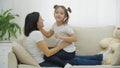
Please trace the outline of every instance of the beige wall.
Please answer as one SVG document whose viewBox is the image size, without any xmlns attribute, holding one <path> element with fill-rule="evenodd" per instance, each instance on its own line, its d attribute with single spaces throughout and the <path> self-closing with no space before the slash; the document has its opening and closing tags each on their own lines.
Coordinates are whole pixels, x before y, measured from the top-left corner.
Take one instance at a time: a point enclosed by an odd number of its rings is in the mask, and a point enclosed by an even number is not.
<svg viewBox="0 0 120 68">
<path fill-rule="evenodd" d="M 59 0 L 0 0 L 0 9 L 3 8 L 5 9 L 12 8 L 14 9 L 14 12 L 20 14 L 20 17 L 15 20 L 16 21 L 20 23 L 18 24 L 20 24 L 22 28 L 24 24 L 24 19 L 27 13 L 34 11 L 36 11 L 40 12 L 45 21 L 45 26 L 47 27 L 51 27 L 51 26 L 54 22 L 55 21 L 53 15 L 53 6 L 56 4 L 61 4 L 66 6 L 67 7 L 71 7 L 72 11 L 73 11 L 70 15 L 70 21 L 69 21 L 71 25 L 80 26 L 96 26 L 113 25 L 120 25 L 120 0 L 61 0 L 63 1 Z"/>
</svg>

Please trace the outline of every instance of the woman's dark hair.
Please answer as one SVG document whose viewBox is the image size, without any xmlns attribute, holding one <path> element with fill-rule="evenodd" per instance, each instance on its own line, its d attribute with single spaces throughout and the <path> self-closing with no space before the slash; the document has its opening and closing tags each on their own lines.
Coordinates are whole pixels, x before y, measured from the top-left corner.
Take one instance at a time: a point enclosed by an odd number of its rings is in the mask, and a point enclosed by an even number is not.
<svg viewBox="0 0 120 68">
<path fill-rule="evenodd" d="M 33 13 L 29 13 L 26 17 L 25 19 L 24 32 L 25 36 L 29 36 L 30 33 L 35 30 L 39 30 L 37 27 L 37 23 L 39 19 L 40 14 L 37 12 L 31 12 Z"/>
<path fill-rule="evenodd" d="M 72 12 L 69 6 L 66 10 L 66 7 L 61 5 L 54 5 L 53 9 L 54 7 L 55 11 L 56 13 L 56 11 L 60 6 L 65 12 L 65 16 L 68 17 L 64 20 L 64 24 L 67 24 L 69 19 L 69 15 L 68 12 L 72 13 L 70 12 Z"/>
</svg>

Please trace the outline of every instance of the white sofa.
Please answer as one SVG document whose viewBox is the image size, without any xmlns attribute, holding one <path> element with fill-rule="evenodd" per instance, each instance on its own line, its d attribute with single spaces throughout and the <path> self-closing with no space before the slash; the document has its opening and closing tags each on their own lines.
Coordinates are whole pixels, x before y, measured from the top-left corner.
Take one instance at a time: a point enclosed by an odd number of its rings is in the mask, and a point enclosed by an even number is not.
<svg viewBox="0 0 120 68">
<path fill-rule="evenodd" d="M 99 42 L 104 38 L 111 37 L 114 29 L 116 27 L 112 26 L 108 26 L 96 27 L 76 27 L 78 26 L 74 27 L 73 28 L 77 37 L 77 42 L 75 42 L 76 48 L 77 48 L 76 53 L 76 55 L 92 55 L 96 54 L 101 51 L 101 49 L 99 45 Z M 34 64 L 34 60 L 29 63 L 31 64 L 27 64 L 23 63 L 23 64 L 18 63 L 18 57 L 20 58 L 18 55 L 17 57 L 14 50 L 12 51 L 8 54 L 8 68 L 38 68 L 40 67 Z M 120 68 L 119 64 L 118 66 L 106 65 L 92 65 L 94 66 L 90 65 L 80 65 L 78 66 L 73 66 L 73 68 Z M 46 41 L 49 46 L 51 46 L 55 44 L 55 40 L 53 36 L 52 38 L 47 39 L 45 38 Z M 24 39 L 20 39 L 16 41 L 16 42 L 21 44 L 21 46 L 23 41 L 24 43 Z M 22 60 L 26 59 L 28 58 L 24 58 L 22 57 L 23 58 Z M 24 56 L 26 55 L 21 55 Z M 33 65 L 32 63 L 33 61 Z M 52 66 L 51 68 L 53 68 Z"/>
</svg>

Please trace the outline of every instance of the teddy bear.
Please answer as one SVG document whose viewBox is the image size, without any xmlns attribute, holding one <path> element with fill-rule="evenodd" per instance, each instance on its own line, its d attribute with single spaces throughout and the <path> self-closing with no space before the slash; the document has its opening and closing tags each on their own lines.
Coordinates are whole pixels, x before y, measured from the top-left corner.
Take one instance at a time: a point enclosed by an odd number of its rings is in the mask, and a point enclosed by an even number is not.
<svg viewBox="0 0 120 68">
<path fill-rule="evenodd" d="M 112 64 L 113 58 L 113 57 L 115 53 L 116 48 L 119 46 L 120 42 L 120 27 L 115 27 L 115 29 L 114 29 L 112 37 L 102 39 L 99 44 L 100 44 L 100 46 L 102 50 L 100 53 L 105 53 L 108 49 L 110 47 L 112 52 L 108 55 L 107 59 L 103 62 L 103 64 L 110 65 Z"/>
</svg>

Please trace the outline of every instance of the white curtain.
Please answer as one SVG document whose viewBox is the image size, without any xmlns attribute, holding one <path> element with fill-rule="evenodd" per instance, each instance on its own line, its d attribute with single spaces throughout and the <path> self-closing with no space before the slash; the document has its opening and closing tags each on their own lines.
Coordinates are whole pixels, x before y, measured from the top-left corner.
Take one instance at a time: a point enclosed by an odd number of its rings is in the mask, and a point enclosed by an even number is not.
<svg viewBox="0 0 120 68">
<path fill-rule="evenodd" d="M 88 27 L 104 26 L 109 25 L 120 25 L 120 0 L 8 0 L 10 1 L 6 0 L 0 0 L 0 8 L 5 8 L 5 9 L 9 8 L 13 8 L 15 13 L 19 13 L 20 17 L 15 20 L 21 25 L 22 28 L 24 25 L 24 19 L 27 13 L 34 11 L 36 11 L 40 12 L 41 16 L 44 18 L 45 22 L 45 26 L 47 27 L 51 27 L 54 22 L 55 22 L 53 13 L 54 11 L 53 7 L 55 4 L 62 5 L 67 6 L 65 7 L 70 7 L 72 9 L 72 13 L 70 14 L 70 18 L 69 23 L 70 25 Z M 5 6 L 8 5 L 10 6 Z"/>
</svg>

